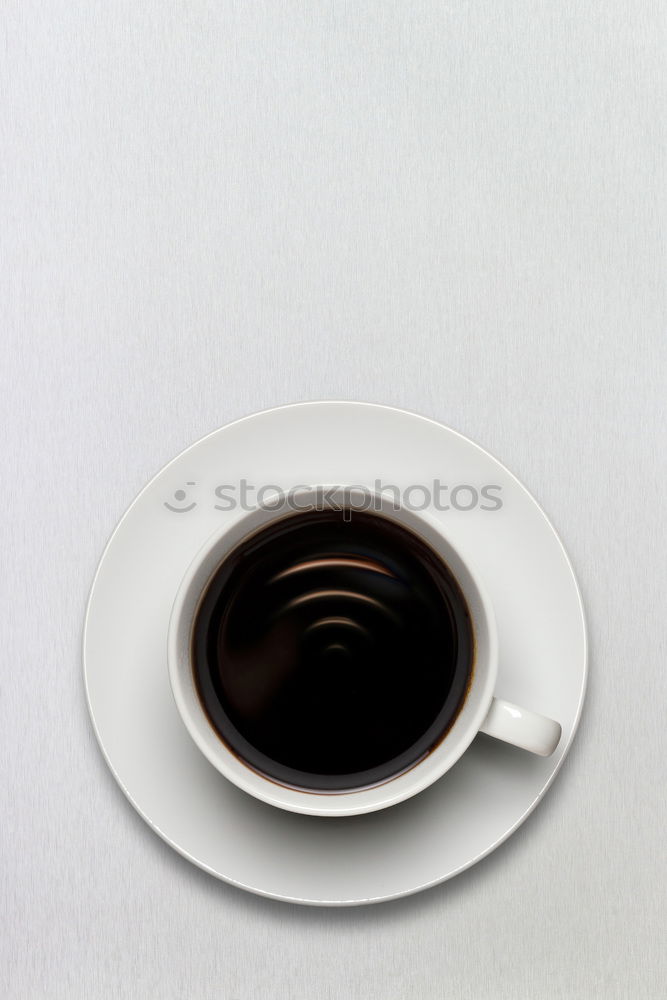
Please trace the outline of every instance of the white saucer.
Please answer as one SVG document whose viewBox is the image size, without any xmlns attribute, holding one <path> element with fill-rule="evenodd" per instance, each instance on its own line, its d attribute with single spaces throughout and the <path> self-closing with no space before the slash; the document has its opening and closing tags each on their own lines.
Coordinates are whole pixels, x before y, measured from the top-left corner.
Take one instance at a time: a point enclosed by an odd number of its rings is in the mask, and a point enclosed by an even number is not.
<svg viewBox="0 0 667 1000">
<path fill-rule="evenodd" d="M 209 873 L 249 891 L 283 900 L 320 905 L 349 905 L 392 899 L 437 884 L 466 869 L 493 850 L 519 826 L 543 796 L 567 754 L 579 720 L 587 674 L 586 634 L 581 600 L 573 572 L 558 536 L 533 498 L 498 461 L 463 436 L 424 417 L 382 406 L 344 402 L 302 403 L 262 412 L 221 428 L 187 449 L 154 477 L 129 508 L 112 535 L 97 570 L 88 605 L 84 635 L 84 671 L 89 708 L 99 743 L 116 780 L 145 821 L 176 850 Z M 432 510 L 483 578 L 496 610 L 500 645 L 499 696 L 558 720 L 564 729 L 560 745 L 551 758 L 540 758 L 480 735 L 455 767 L 425 792 L 389 810 L 351 818 L 325 819 L 285 812 L 262 803 L 229 784 L 196 749 L 177 714 L 167 675 L 166 636 L 171 606 L 180 578 L 199 547 L 225 516 L 214 488 L 241 481 L 287 487 L 304 483 L 372 484 L 378 478 L 403 490 L 409 484 L 495 485 L 502 500 L 501 510 Z M 459 491 L 459 506 L 467 506 L 473 494 Z"/>
</svg>

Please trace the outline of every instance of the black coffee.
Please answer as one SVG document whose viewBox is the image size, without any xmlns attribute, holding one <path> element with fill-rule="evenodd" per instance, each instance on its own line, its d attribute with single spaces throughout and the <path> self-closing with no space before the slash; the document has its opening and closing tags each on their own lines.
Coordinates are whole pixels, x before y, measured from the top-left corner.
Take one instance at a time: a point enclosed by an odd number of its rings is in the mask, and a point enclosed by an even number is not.
<svg viewBox="0 0 667 1000">
<path fill-rule="evenodd" d="M 342 512 L 327 510 L 291 514 L 252 535 L 225 560 L 209 583 L 198 610 L 193 631 L 193 665 L 200 699 L 213 726 L 228 747 L 251 767 L 279 783 L 300 788 L 333 792 L 377 784 L 415 765 L 441 740 L 462 705 L 472 671 L 473 643 L 468 608 L 453 577 L 431 548 L 416 535 L 382 515 L 355 511 L 345 521 Z"/>
</svg>

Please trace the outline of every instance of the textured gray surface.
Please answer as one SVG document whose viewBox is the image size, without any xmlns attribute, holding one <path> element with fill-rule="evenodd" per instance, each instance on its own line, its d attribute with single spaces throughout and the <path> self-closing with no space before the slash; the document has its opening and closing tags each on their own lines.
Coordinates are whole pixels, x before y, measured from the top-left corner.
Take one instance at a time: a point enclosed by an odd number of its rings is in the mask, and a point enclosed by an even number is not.
<svg viewBox="0 0 667 1000">
<path fill-rule="evenodd" d="M 660 4 L 436 3 L 157 3 L 8 0 L 2 5 L 2 168 L 0 405 L 3 431 L 3 663 L 0 691 L 2 884 L 1 993 L 10 998 L 176 998 L 369 1000 L 663 997 L 667 970 L 658 937 L 664 922 L 665 408 L 664 8 Z M 103 764 L 86 717 L 80 666 L 80 638 L 85 599 L 101 549 L 120 514 L 152 473 L 188 443 L 227 420 L 275 403 L 318 397 L 352 397 L 402 405 L 449 423 L 489 448 L 535 492 L 563 536 L 581 583 L 590 627 L 593 672 L 580 732 L 570 757 L 545 802 L 510 841 L 476 868 L 436 890 L 393 904 L 351 911 L 299 909 L 247 896 L 200 873 L 157 839 L 127 804 Z"/>
</svg>

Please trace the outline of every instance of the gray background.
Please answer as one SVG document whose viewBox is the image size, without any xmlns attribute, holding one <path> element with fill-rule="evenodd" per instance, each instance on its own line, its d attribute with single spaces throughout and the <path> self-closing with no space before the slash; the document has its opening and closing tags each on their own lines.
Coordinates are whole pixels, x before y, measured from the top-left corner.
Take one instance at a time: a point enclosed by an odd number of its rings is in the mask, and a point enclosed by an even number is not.
<svg viewBox="0 0 667 1000">
<path fill-rule="evenodd" d="M 667 967 L 657 944 L 664 919 L 665 490 L 664 189 L 665 15 L 659 3 L 423 2 L 225 2 L 221 0 L 3 0 L 0 125 L 3 490 L 1 604 L 4 622 L 0 714 L 3 933 L 0 937 L 0 976 L 6 997 L 405 1000 L 409 998 L 662 998 Z M 229 420 L 268 405 L 319 397 L 364 399 L 407 407 L 446 422 L 489 448 L 534 491 L 562 535 L 582 585 L 593 653 L 588 701 L 573 751 L 544 803 L 513 838 L 479 866 L 440 888 L 397 903 L 346 911 L 302 909 L 247 896 L 195 870 L 153 835 L 125 801 L 102 762 L 85 712 L 79 643 L 86 595 L 105 540 L 128 503 L 158 468 L 194 439 Z"/>
</svg>

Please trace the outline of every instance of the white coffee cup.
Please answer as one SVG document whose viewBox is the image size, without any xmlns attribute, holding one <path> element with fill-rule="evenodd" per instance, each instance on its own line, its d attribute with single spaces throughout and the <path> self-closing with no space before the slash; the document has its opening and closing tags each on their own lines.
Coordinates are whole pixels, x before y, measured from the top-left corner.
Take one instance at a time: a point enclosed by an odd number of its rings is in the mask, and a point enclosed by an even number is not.
<svg viewBox="0 0 667 1000">
<path fill-rule="evenodd" d="M 562 733 L 559 723 L 494 696 L 498 670 L 498 642 L 493 608 L 475 571 L 452 544 L 439 522 L 426 511 L 415 512 L 396 504 L 393 497 L 351 487 L 312 486 L 272 496 L 254 510 L 234 512 L 202 546 L 185 573 L 173 604 L 168 635 L 168 659 L 170 682 L 180 716 L 192 739 L 211 764 L 225 777 L 240 788 L 263 801 L 294 812 L 324 816 L 346 816 L 374 811 L 393 805 L 422 791 L 448 771 L 481 732 L 545 757 L 554 752 Z M 200 600 L 212 576 L 234 549 L 251 535 L 280 518 L 300 516 L 293 511 L 335 505 L 360 509 L 359 497 L 370 510 L 395 521 L 422 538 L 448 567 L 462 591 L 470 613 L 474 640 L 474 660 L 472 676 L 462 705 L 442 740 L 421 760 L 408 770 L 374 786 L 339 792 L 302 790 L 280 784 L 258 772 L 233 753 L 211 725 L 197 693 L 191 656 L 193 626 Z"/>
</svg>

